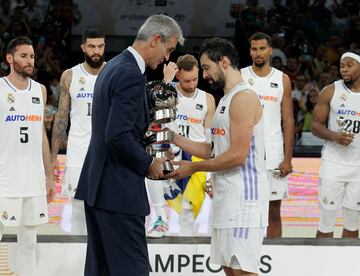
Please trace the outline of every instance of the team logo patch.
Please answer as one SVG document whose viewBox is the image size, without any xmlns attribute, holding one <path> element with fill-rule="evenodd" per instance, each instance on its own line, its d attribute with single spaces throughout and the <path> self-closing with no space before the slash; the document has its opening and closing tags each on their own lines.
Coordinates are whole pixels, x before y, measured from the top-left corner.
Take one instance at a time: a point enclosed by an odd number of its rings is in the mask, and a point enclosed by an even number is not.
<svg viewBox="0 0 360 276">
<path fill-rule="evenodd" d="M 250 78 L 249 80 L 248 78 L 248 82 L 250 85 L 254 85 L 254 80 Z"/>
<path fill-rule="evenodd" d="M 326 204 L 328 203 L 328 200 L 325 196 L 322 200 L 323 203 Z"/>
<path fill-rule="evenodd" d="M 2 218 L 5 220 L 9 219 L 8 218 L 8 214 L 5 210 L 2 215 Z"/>
<path fill-rule="evenodd" d="M 32 97 L 32 103 L 35 104 L 40 104 L 40 98 L 38 97 Z"/>
<path fill-rule="evenodd" d="M 203 105 L 199 104 L 196 104 L 196 109 L 199 110 L 203 110 Z"/>
<path fill-rule="evenodd" d="M 11 104 L 13 104 L 15 102 L 15 98 L 13 94 L 12 93 L 8 93 L 7 97 L 7 101 Z"/>
<path fill-rule="evenodd" d="M 276 83 L 270 83 L 270 87 L 274 88 L 278 88 L 278 84 Z"/>
<path fill-rule="evenodd" d="M 9 111 L 15 111 L 14 107 L 12 106 Z"/>
<path fill-rule="evenodd" d="M 15 221 L 16 220 L 15 216 L 12 216 L 10 219 L 10 221 Z"/>
<path fill-rule="evenodd" d="M 82 87 L 81 86 L 80 91 L 85 91 L 84 87 Z"/>
<path fill-rule="evenodd" d="M 340 97 L 341 100 L 344 101 L 347 99 L 347 96 L 344 92 Z"/>
<path fill-rule="evenodd" d="M 224 114 L 226 107 L 227 106 L 222 106 L 220 110 L 220 114 Z"/>
<path fill-rule="evenodd" d="M 40 213 L 39 217 L 42 218 L 46 217 L 45 216 L 45 214 L 44 213 Z"/>
<path fill-rule="evenodd" d="M 82 85 L 86 84 L 85 83 L 85 81 L 84 77 L 80 77 L 79 79 L 79 83 Z"/>
</svg>

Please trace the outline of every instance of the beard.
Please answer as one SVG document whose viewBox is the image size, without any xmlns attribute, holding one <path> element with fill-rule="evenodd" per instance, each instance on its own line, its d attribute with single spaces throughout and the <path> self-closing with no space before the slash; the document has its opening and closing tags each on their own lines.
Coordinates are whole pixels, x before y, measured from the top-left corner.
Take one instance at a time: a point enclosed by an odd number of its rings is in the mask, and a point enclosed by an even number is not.
<svg viewBox="0 0 360 276">
<path fill-rule="evenodd" d="M 265 61 L 258 63 L 254 63 L 255 66 L 259 68 L 261 68 L 265 65 Z"/>
<path fill-rule="evenodd" d="M 93 60 L 92 57 L 85 53 L 85 60 L 87 64 L 91 67 L 96 69 L 101 67 L 104 61 L 105 56 L 104 55 L 104 54 L 100 56 L 98 60 Z"/>
<path fill-rule="evenodd" d="M 14 65 L 14 71 L 18 74 L 24 78 L 31 77 L 33 76 L 34 71 L 34 67 L 30 65 L 23 67 L 20 66 L 19 63 L 18 63 L 14 61 L 13 67 Z M 31 72 L 26 71 L 25 68 L 26 67 L 31 67 Z"/>
<path fill-rule="evenodd" d="M 225 77 L 223 73 L 221 72 L 220 72 L 218 77 L 218 81 L 217 79 L 216 81 L 212 79 L 212 83 L 210 83 L 210 87 L 214 90 L 223 90 L 225 86 Z"/>
<path fill-rule="evenodd" d="M 344 78 L 344 81 L 345 85 L 349 85 L 353 84 L 353 80 L 351 79 L 345 80 Z"/>
</svg>

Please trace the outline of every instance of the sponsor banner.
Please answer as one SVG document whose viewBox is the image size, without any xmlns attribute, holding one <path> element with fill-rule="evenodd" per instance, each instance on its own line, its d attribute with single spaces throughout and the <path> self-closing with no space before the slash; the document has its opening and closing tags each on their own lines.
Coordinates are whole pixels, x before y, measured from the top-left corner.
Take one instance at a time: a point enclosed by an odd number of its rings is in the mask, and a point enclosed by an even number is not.
<svg viewBox="0 0 360 276">
<path fill-rule="evenodd" d="M 81 21 L 72 29 L 72 33 L 80 35 L 89 26 L 99 26 L 108 35 L 135 36 L 139 28 L 148 16 L 155 14 L 166 14 L 174 18 L 183 29 L 184 36 L 201 37 L 221 36 L 222 37 L 235 37 L 235 20 L 230 14 L 230 8 L 234 5 L 241 5 L 244 9 L 246 0 L 221 0 L 184 0 L 180 1 L 170 0 L 107 0 L 105 6 L 103 1 L 93 0 L 77 0 L 76 3 L 78 10 L 82 16 Z M 261 1 L 263 6 L 268 7 L 271 5 L 271 1 Z"/>
<path fill-rule="evenodd" d="M 304 246 L 264 245 L 263 252 L 260 262 L 260 275 L 265 276 L 324 276 L 347 275 L 360 275 L 360 267 L 358 264 L 358 259 L 360 255 L 360 248 L 356 246 Z M 225 275 L 220 269 L 220 267 L 210 263 L 209 259 L 210 249 L 210 245 L 206 244 L 149 244 L 149 249 L 151 268 L 151 276 L 178 276 L 200 275 L 202 276 Z M 37 258 L 37 276 L 79 276 L 84 275 L 83 271 L 85 259 L 86 247 L 86 243 L 40 243 L 38 247 Z M 0 243 L 0 275 L 13 275 L 11 273 L 15 273 L 16 261 L 16 243 Z"/>
</svg>

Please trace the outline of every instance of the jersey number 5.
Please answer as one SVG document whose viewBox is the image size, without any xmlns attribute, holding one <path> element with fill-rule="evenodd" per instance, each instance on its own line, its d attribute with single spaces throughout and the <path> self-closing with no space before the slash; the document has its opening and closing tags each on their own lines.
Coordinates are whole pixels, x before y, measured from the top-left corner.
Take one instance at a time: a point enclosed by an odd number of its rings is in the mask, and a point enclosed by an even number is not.
<svg viewBox="0 0 360 276">
<path fill-rule="evenodd" d="M 27 132 L 28 128 L 29 127 L 20 127 L 20 136 L 21 134 L 20 141 L 22 143 L 28 143 L 29 139 L 29 136 Z"/>
</svg>

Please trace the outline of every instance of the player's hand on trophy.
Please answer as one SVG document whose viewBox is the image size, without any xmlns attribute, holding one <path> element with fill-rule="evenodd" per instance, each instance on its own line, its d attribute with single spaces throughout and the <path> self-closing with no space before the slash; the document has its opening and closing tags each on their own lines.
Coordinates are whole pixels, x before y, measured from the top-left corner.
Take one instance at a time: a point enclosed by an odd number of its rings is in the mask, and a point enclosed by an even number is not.
<svg viewBox="0 0 360 276">
<path fill-rule="evenodd" d="M 336 132 L 334 136 L 334 140 L 339 144 L 344 145 L 342 146 L 347 146 L 353 142 L 355 135 L 356 134 L 344 131 L 340 131 L 342 132 Z"/>
<path fill-rule="evenodd" d="M 167 160 L 164 158 L 154 158 L 154 160 L 153 162 L 148 169 L 147 176 L 148 178 L 153 179 L 160 179 L 164 177 L 163 167 L 162 164 Z"/>
<path fill-rule="evenodd" d="M 192 165 L 193 165 L 193 163 L 189 161 L 181 160 L 183 161 L 171 161 L 171 163 L 175 166 L 179 166 L 176 170 L 167 174 L 166 173 L 166 178 L 169 178 L 177 180 L 182 179 L 193 174 L 195 172 Z"/>
<path fill-rule="evenodd" d="M 56 191 L 54 179 L 52 175 L 50 177 L 46 177 L 46 183 L 47 201 L 48 203 L 52 202 L 54 200 Z"/>
<path fill-rule="evenodd" d="M 176 64 L 177 63 L 171 62 L 167 63 L 169 64 L 164 64 L 163 71 L 163 78 L 166 83 L 171 83 L 175 77 L 176 73 L 178 72 L 178 68 Z"/>
<path fill-rule="evenodd" d="M 284 177 L 291 173 L 293 171 L 293 167 L 292 166 L 291 161 L 284 160 L 279 164 L 278 168 L 280 169 L 280 173 L 279 175 L 280 177 Z"/>
</svg>

